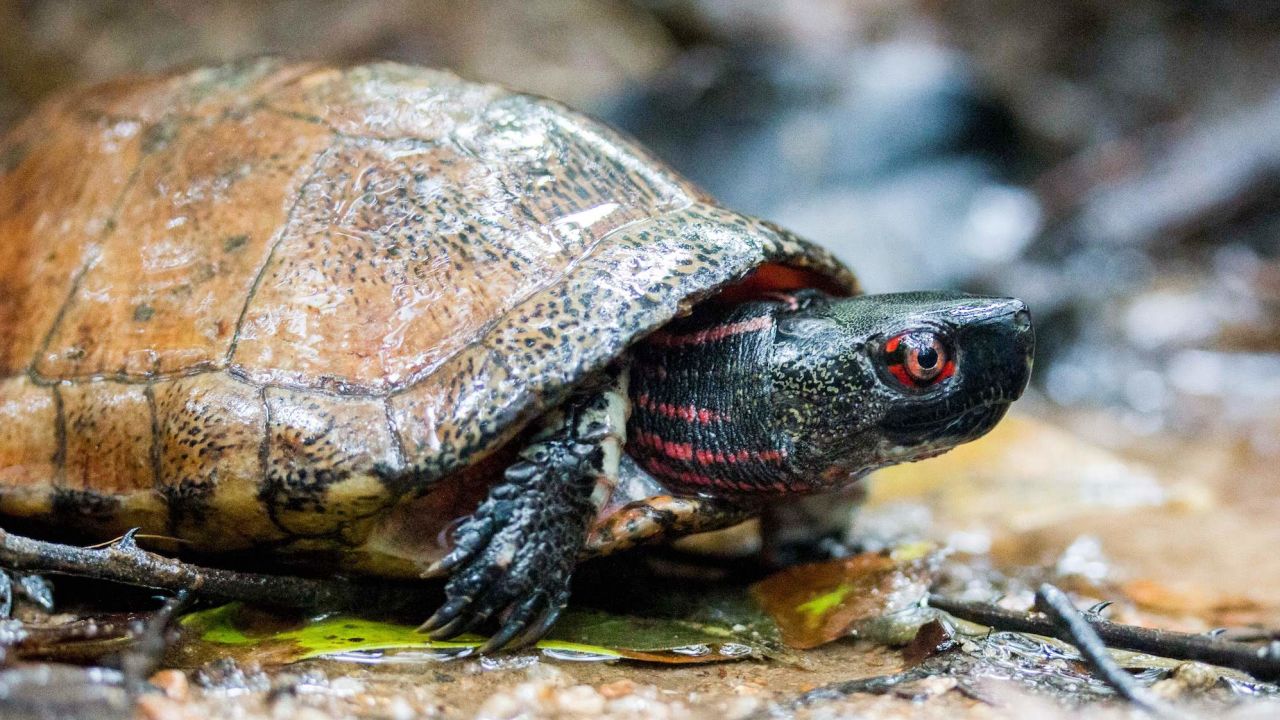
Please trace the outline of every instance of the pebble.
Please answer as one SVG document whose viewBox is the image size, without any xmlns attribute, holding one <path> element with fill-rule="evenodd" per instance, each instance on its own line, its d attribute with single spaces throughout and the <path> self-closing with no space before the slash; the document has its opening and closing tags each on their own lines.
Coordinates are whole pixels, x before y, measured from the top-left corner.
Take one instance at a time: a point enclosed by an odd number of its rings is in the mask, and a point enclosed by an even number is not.
<svg viewBox="0 0 1280 720">
<path fill-rule="evenodd" d="M 557 703 L 561 711 L 570 714 L 593 716 L 598 715 L 603 712 L 605 708 L 606 698 L 592 687 L 585 685 L 577 685 L 565 689 L 559 692 L 557 698 Z"/>
<path fill-rule="evenodd" d="M 190 693 L 190 686 L 188 678 L 184 672 L 172 669 L 166 669 L 155 673 L 149 679 L 150 684 L 161 690 L 167 698 L 179 701 L 187 699 Z"/>
<path fill-rule="evenodd" d="M 734 686 L 732 690 L 736 695 L 743 696 L 758 696 L 763 694 L 767 691 L 765 687 L 755 682 L 745 682 Z"/>
<path fill-rule="evenodd" d="M 634 693 L 637 687 L 635 682 L 627 679 L 621 679 L 615 681 L 603 684 L 598 689 L 599 693 L 607 699 L 611 700 L 623 697 Z"/>
<path fill-rule="evenodd" d="M 397 697 L 391 700 L 387 709 L 389 717 L 393 720 L 412 720 L 418 716 L 418 712 L 414 708 L 406 699 Z"/>
<path fill-rule="evenodd" d="M 1157 697 L 1169 700 L 1174 700 L 1184 696 L 1193 695 L 1206 692 L 1216 686 L 1222 676 L 1222 672 L 1212 666 L 1198 662 L 1182 662 L 1174 669 L 1170 677 L 1158 681 L 1151 688 L 1151 693 Z"/>
<path fill-rule="evenodd" d="M 329 690 L 335 694 L 341 696 L 353 696 L 363 692 L 366 690 L 364 683 L 354 678 L 348 677 L 340 677 L 333 680 L 329 683 Z"/>
<path fill-rule="evenodd" d="M 137 698 L 135 705 L 135 717 L 141 720 L 190 720 L 193 716 L 185 711 L 185 706 L 179 702 L 164 695 L 150 694 Z"/>
<path fill-rule="evenodd" d="M 756 713 L 761 707 L 763 702 L 760 698 L 749 696 L 740 696 L 729 699 L 726 703 L 724 709 L 724 717 L 728 720 L 737 720 L 748 717 Z"/>
</svg>

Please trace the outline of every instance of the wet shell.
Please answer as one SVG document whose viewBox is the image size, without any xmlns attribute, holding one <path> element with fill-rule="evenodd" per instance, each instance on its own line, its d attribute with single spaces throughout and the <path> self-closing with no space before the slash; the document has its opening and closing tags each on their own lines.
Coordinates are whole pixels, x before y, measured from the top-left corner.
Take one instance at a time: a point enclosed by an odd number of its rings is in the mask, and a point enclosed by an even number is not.
<svg viewBox="0 0 1280 720">
<path fill-rule="evenodd" d="M 179 538 L 195 551 L 222 552 L 267 546 L 297 553 L 335 553 L 351 565 L 377 572 L 410 572 L 383 557 L 396 534 L 434 532 L 395 509 L 435 494 L 442 508 L 491 473 L 479 464 L 582 379 L 685 308 L 766 263 L 792 266 L 804 281 L 851 292 L 853 277 L 826 253 L 770 225 L 724 210 L 627 140 L 602 125 L 551 101 L 461 80 L 449 73 L 390 64 L 342 69 L 263 60 L 175 75 L 117 82 L 55 97 L 0 141 L 0 512 L 34 526 L 102 538 L 132 527 Z"/>
</svg>

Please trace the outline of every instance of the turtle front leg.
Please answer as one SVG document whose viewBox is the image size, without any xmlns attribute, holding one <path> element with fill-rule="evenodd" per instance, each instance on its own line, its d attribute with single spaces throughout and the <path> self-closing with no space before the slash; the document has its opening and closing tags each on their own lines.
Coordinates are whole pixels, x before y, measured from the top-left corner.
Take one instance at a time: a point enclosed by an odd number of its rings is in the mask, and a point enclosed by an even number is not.
<svg viewBox="0 0 1280 720">
<path fill-rule="evenodd" d="M 611 390 L 578 395 L 547 418 L 545 429 L 519 454 L 519 460 L 506 469 L 503 481 L 491 488 L 485 501 L 456 530 L 453 550 L 428 570 L 427 575 L 449 574 L 444 605 L 421 627 L 435 639 L 446 640 L 471 630 L 491 617 L 503 614 L 498 632 L 480 649 L 483 653 L 534 642 L 550 628 L 568 601 L 570 576 L 586 540 L 588 527 L 596 509 L 592 497 L 597 479 L 606 474 L 606 441 L 613 437 Z"/>
</svg>

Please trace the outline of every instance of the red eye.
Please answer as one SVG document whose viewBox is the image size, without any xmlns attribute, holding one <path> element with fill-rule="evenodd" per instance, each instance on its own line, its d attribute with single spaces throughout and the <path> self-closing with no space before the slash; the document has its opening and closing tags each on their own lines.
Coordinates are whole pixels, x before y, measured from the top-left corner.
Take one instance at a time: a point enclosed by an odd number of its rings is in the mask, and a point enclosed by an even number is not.
<svg viewBox="0 0 1280 720">
<path fill-rule="evenodd" d="M 892 375 L 907 387 L 922 388 L 931 386 L 953 375 L 955 370 L 955 364 L 946 347 L 935 333 L 927 332 L 909 332 L 891 338 L 885 345 L 887 368 Z"/>
</svg>

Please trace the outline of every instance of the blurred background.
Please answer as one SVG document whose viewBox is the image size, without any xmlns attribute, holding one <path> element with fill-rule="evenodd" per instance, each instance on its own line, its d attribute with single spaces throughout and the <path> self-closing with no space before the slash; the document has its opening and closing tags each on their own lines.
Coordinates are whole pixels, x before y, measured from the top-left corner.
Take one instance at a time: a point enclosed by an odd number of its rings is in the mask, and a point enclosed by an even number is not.
<svg viewBox="0 0 1280 720">
<path fill-rule="evenodd" d="M 1280 92 L 1280 3 L 1171 0 L 1029 2 L 1025 0 L 529 0 L 345 2 L 340 0 L 0 1 L 0 130 L 59 86 L 265 53 L 350 62 L 377 57 L 437 66 L 556 98 L 623 128 L 730 206 L 767 217 L 831 247 L 855 268 L 870 291 L 948 287 L 1021 296 L 1034 308 L 1041 340 L 1031 408 L 1112 447 L 1168 437 L 1210 437 L 1259 457 L 1280 456 Z"/>
<path fill-rule="evenodd" d="M 854 268 L 869 291 L 947 288 L 1020 296 L 1031 305 L 1039 336 L 1033 388 L 990 437 L 933 460 L 881 471 L 849 535 L 873 550 L 926 536 L 954 555 L 942 587 L 1025 610 L 1039 581 L 1053 578 L 1084 598 L 1114 600 L 1113 620 L 1200 632 L 1219 627 L 1280 628 L 1280 285 L 1280 0 L 469 0 L 202 0 L 0 0 L 0 133 L 52 91 L 74 84 L 271 53 L 347 64 L 378 58 L 435 66 L 556 98 L 623 129 L 729 206 L 773 220 L 831 248 Z M 620 665 L 612 670 L 573 670 L 582 683 L 628 678 L 696 691 L 682 702 L 709 702 L 702 671 L 656 676 Z M 860 650 L 846 643 L 827 656 L 826 675 L 805 675 L 803 687 L 872 672 Z M 738 695 L 786 685 L 777 666 L 743 664 L 725 683 Z M 430 689 L 465 707 L 497 691 L 437 672 Z M 248 675 L 221 670 L 192 682 L 241 694 Z M 404 674 L 380 692 L 418 698 L 422 675 Z"/>
</svg>

